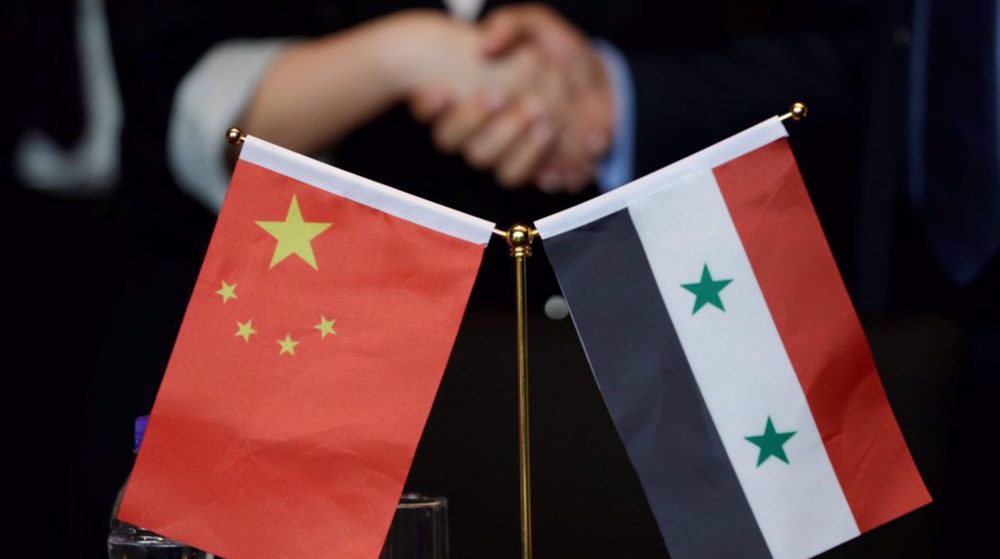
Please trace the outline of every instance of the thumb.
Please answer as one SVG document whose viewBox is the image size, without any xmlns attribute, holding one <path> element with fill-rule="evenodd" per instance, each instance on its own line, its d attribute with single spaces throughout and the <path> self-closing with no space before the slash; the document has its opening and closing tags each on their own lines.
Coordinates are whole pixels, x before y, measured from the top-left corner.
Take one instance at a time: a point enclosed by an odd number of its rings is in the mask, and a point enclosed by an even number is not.
<svg viewBox="0 0 1000 559">
<path fill-rule="evenodd" d="M 483 21 L 480 27 L 482 51 L 485 56 L 494 57 L 503 54 L 517 43 L 523 32 L 523 27 L 520 20 L 512 10 L 500 8 L 494 11 Z"/>
<path fill-rule="evenodd" d="M 451 92 L 444 88 L 433 86 L 427 86 L 417 90 L 411 94 L 408 104 L 415 119 L 424 123 L 430 122 L 443 113 L 445 109 L 449 106 L 452 100 Z"/>
</svg>

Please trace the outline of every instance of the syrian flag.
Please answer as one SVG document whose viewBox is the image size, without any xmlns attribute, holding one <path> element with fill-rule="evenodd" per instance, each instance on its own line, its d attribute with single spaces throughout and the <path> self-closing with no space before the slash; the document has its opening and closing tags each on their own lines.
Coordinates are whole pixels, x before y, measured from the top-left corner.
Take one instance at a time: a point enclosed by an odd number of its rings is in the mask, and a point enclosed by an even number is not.
<svg viewBox="0 0 1000 559">
<path fill-rule="evenodd" d="M 605 401 L 636 470 L 671 555 L 676 558 L 755 557 L 804 558 L 814 556 L 931 501 L 888 404 L 862 330 L 811 205 L 779 120 L 775 118 L 623 187 L 536 223 Z"/>
</svg>

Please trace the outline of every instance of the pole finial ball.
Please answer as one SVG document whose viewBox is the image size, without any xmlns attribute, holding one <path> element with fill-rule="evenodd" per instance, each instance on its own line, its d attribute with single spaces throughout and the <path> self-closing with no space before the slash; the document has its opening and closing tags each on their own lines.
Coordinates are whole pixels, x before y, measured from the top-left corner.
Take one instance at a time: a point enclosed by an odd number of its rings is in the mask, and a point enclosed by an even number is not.
<svg viewBox="0 0 1000 559">
<path fill-rule="evenodd" d="M 808 116 L 808 110 L 807 106 L 803 103 L 799 102 L 794 102 L 790 108 L 791 117 L 793 121 L 798 121 Z"/>
<path fill-rule="evenodd" d="M 227 130 L 226 136 L 226 140 L 229 144 L 233 145 L 237 145 L 242 144 L 245 138 L 245 134 L 241 129 L 236 127 L 233 127 Z"/>
</svg>

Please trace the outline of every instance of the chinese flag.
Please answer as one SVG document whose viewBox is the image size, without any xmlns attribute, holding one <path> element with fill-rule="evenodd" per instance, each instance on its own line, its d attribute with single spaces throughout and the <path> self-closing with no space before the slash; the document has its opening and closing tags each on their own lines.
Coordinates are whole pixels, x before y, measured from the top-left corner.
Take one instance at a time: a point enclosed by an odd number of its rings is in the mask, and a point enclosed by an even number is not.
<svg viewBox="0 0 1000 559">
<path fill-rule="evenodd" d="M 462 317 L 492 224 L 442 207 L 249 137 L 244 146 L 153 409 L 150 423 L 119 512 L 120 519 L 228 558 L 265 557 L 375 558 L 379 554 Z"/>
</svg>

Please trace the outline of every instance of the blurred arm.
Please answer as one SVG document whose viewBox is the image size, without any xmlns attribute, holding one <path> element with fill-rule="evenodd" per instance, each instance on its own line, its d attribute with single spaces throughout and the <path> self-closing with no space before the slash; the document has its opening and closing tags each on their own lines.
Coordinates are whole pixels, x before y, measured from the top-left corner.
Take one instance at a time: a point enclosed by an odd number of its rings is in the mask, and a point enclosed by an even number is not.
<svg viewBox="0 0 1000 559">
<path fill-rule="evenodd" d="M 792 100 L 806 101 L 810 109 L 809 127 L 796 132 L 800 136 L 807 134 L 822 135 L 826 128 L 842 126 L 854 112 L 857 95 L 853 88 L 851 60 L 841 45 L 823 32 L 809 30 L 787 35 L 750 35 L 733 38 L 713 48 L 688 48 L 660 52 L 634 49 L 626 52 L 635 87 L 636 111 L 644 117 L 636 122 L 636 172 L 640 176 L 782 111 Z"/>
<path fill-rule="evenodd" d="M 413 11 L 393 15 L 312 41 L 268 40 L 227 41 L 210 49 L 183 79 L 176 93 L 169 123 L 168 148 L 170 167 L 181 186 L 215 211 L 221 206 L 228 182 L 221 131 L 238 124 L 248 132 L 298 152 L 316 153 L 333 145 L 344 136 L 399 101 L 403 95 L 427 79 L 439 79 L 457 67 L 469 76 L 475 74 L 446 53 L 462 40 L 474 46 L 474 35 L 438 13 Z"/>
<path fill-rule="evenodd" d="M 229 170 L 224 158 L 226 144 L 220 140 L 222 132 L 239 121 L 262 76 L 275 58 L 287 48 L 288 43 L 280 40 L 243 40 L 228 42 L 218 45 L 205 54 L 185 77 L 178 87 L 168 125 L 167 151 L 170 168 L 181 187 L 198 200 L 216 212 L 220 208 L 228 186 Z"/>
<path fill-rule="evenodd" d="M 248 105 L 241 124 L 251 132 L 297 152 L 312 153 L 328 148 L 354 129 L 399 101 L 404 93 L 412 88 L 425 57 L 422 48 L 449 24 L 442 15 L 428 12 L 411 12 L 387 17 L 312 41 L 295 44 L 277 57 L 262 78 Z"/>
</svg>

